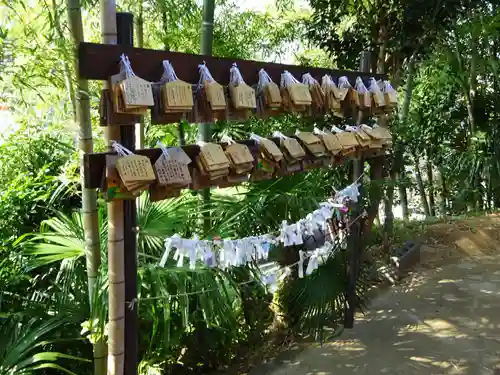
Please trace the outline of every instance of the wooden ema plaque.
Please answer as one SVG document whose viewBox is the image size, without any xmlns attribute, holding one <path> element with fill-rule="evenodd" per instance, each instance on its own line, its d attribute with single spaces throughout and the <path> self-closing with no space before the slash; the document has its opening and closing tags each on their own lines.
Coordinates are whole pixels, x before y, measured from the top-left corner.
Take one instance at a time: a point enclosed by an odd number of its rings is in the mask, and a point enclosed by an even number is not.
<svg viewBox="0 0 500 375">
<path fill-rule="evenodd" d="M 271 108 L 280 108 L 282 103 L 282 100 L 280 90 L 278 86 L 278 85 L 273 82 L 269 82 L 263 88 L 266 107 L 267 106 Z"/>
<path fill-rule="evenodd" d="M 312 104 L 312 99 L 311 94 L 307 85 L 299 83 L 295 83 L 287 86 L 287 88 L 290 98 L 294 105 L 303 106 L 301 105 L 308 106 Z"/>
<path fill-rule="evenodd" d="M 319 136 L 322 140 L 324 144 L 326 149 L 334 155 L 338 155 L 342 150 L 342 146 L 338 138 L 335 134 L 327 133 L 319 135 Z"/>
<path fill-rule="evenodd" d="M 124 104 L 127 109 L 131 108 L 142 107 L 149 107 L 154 105 L 151 83 L 145 80 L 135 76 L 124 79 L 120 84 L 120 87 L 122 91 Z"/>
<path fill-rule="evenodd" d="M 236 109 L 256 109 L 256 97 L 255 90 L 251 87 L 243 83 L 237 85 L 229 84 L 229 90 L 232 102 L 233 107 Z"/>
<path fill-rule="evenodd" d="M 283 139 L 282 138 L 280 142 L 283 150 L 285 151 L 284 155 L 289 157 L 286 159 L 290 162 L 302 159 L 306 156 L 306 152 L 305 151 L 301 146 L 297 139 L 288 137 L 288 138 Z"/>
<path fill-rule="evenodd" d="M 123 90 L 120 84 L 115 84 L 111 86 L 112 92 L 113 108 L 116 113 L 125 114 L 143 115 L 147 113 L 147 107 L 133 106 L 127 108 L 125 104 Z"/>
<path fill-rule="evenodd" d="M 161 91 L 161 86 L 158 84 L 153 84 L 153 96 L 155 104 L 151 109 L 151 125 L 158 125 L 174 123 L 178 123 L 184 119 L 188 118 L 192 113 L 192 107 L 189 112 L 170 112 L 165 109 Z"/>
<path fill-rule="evenodd" d="M 283 110 L 289 112 L 293 113 L 297 113 L 306 111 L 306 105 L 296 105 L 291 98 L 291 96 L 288 90 L 287 89 L 283 89 L 279 92 L 281 92 L 282 102 L 282 106 Z"/>
<path fill-rule="evenodd" d="M 342 150 L 341 155 L 345 156 L 349 155 L 355 152 L 357 147 L 361 146 L 360 145 L 358 140 L 354 134 L 350 132 L 341 132 L 336 134 L 337 138 L 342 146 Z"/>
<path fill-rule="evenodd" d="M 194 105 L 194 102 L 192 92 L 192 88 L 191 84 L 185 82 L 180 80 L 176 80 L 171 82 L 168 82 L 161 86 L 161 94 L 163 102 L 163 106 L 165 113 L 173 112 L 176 113 L 191 112 Z"/>
<path fill-rule="evenodd" d="M 224 89 L 221 85 L 216 82 L 212 82 L 204 81 L 204 89 L 206 96 L 206 98 L 210 106 L 213 111 L 224 110 L 226 107 L 226 101 L 224 93 Z"/>
<path fill-rule="evenodd" d="M 381 90 L 377 90 L 373 92 L 372 91 L 372 95 L 373 101 L 376 107 L 384 107 L 386 104 L 386 102 L 384 94 Z"/>
<path fill-rule="evenodd" d="M 328 80 L 324 77 L 323 79 L 322 88 L 324 95 L 324 108 L 326 112 L 333 112 L 336 114 L 341 114 L 341 106 L 339 98 L 340 94 L 338 89 L 334 82 L 330 80 Z"/>
<path fill-rule="evenodd" d="M 357 130 L 359 131 L 354 131 L 353 134 L 355 134 L 360 146 L 363 148 L 369 148 L 370 144 L 371 144 L 372 138 L 362 130 Z"/>
<path fill-rule="evenodd" d="M 101 94 L 99 107 L 100 121 L 100 126 L 123 125 L 134 125 L 140 121 L 140 116 L 135 114 L 123 113 L 119 113 L 115 111 L 115 109 L 112 97 L 115 93 L 108 89 L 102 89 Z"/>
<path fill-rule="evenodd" d="M 151 183 L 157 180 L 149 158 L 145 156 L 132 154 L 121 157 L 117 160 L 116 165 L 120 178 L 128 190 L 133 193 L 137 193 L 147 189 Z"/>
<path fill-rule="evenodd" d="M 312 102 L 312 106 L 316 109 L 323 109 L 325 106 L 325 94 L 319 83 L 315 83 L 309 86 Z"/>
<path fill-rule="evenodd" d="M 364 91 L 366 92 L 358 93 L 360 92 L 357 93 L 359 106 L 362 109 L 366 109 L 371 107 L 372 97 L 370 92 L 368 91 Z"/>
<path fill-rule="evenodd" d="M 262 138 L 259 143 L 260 147 L 261 153 L 269 160 L 273 162 L 278 163 L 283 159 L 283 155 L 279 148 L 278 147 L 273 141 L 266 139 Z"/>
<path fill-rule="evenodd" d="M 383 126 L 378 126 L 374 128 L 373 128 L 371 132 L 371 133 L 373 137 L 381 140 L 383 144 L 388 146 L 392 146 L 392 136 L 388 128 L 382 127 Z"/>
<path fill-rule="evenodd" d="M 116 166 L 118 155 L 106 155 L 105 163 L 105 167 L 102 181 L 101 185 L 101 189 L 103 193 L 104 198 L 108 201 L 113 200 L 126 200 L 135 199 L 136 195 L 127 190 L 127 189 L 121 180 Z"/>
<path fill-rule="evenodd" d="M 339 101 L 343 101 L 347 99 L 347 96 L 349 92 L 349 88 L 348 88 L 342 87 L 344 88 L 337 88 L 336 96 Z"/>
<path fill-rule="evenodd" d="M 324 155 L 326 151 L 325 147 L 319 138 L 313 134 L 309 132 L 299 132 L 298 131 L 297 136 L 300 140 L 306 147 L 309 151 L 309 152 L 315 156 L 319 156 Z"/>
<path fill-rule="evenodd" d="M 370 144 L 369 142 L 368 148 L 373 149 L 379 149 L 383 147 L 384 146 L 384 142 L 382 140 L 377 134 L 373 132 L 373 129 L 368 126 L 366 126 L 362 125 L 361 128 L 360 132 L 362 132 L 367 135 L 370 139 Z"/>
<path fill-rule="evenodd" d="M 214 180 L 228 175 L 229 173 L 230 162 L 220 145 L 212 143 L 207 143 L 200 147 L 200 152 L 199 156 L 196 161 L 198 167 L 203 174 L 208 175 L 211 180 Z"/>
<path fill-rule="evenodd" d="M 240 174 L 248 172 L 252 170 L 254 165 L 254 158 L 248 147 L 246 145 L 234 143 L 226 147 L 225 151 L 231 163 L 231 168 L 236 174 Z"/>
<path fill-rule="evenodd" d="M 156 174 L 157 180 L 157 184 L 162 187 L 165 186 L 184 187 L 189 185 L 192 181 L 189 169 L 187 164 L 171 158 L 167 158 L 166 156 L 162 154 L 155 163 L 154 167 Z"/>
</svg>

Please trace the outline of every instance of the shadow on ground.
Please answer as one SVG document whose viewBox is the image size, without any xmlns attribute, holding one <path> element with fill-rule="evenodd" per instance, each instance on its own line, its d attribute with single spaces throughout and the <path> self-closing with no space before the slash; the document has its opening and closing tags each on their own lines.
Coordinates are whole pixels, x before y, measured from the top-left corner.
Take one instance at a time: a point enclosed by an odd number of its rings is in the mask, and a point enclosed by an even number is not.
<svg viewBox="0 0 500 375">
<path fill-rule="evenodd" d="M 354 329 L 345 331 L 339 339 L 322 345 L 309 345 L 302 351 L 287 353 L 288 357 L 254 369 L 250 375 L 321 375 L 406 374 L 410 375 L 451 374 L 478 375 L 493 374 L 493 369 L 500 364 L 500 256 L 482 256 L 464 259 L 460 263 L 414 273 L 403 284 L 390 289 L 375 299 L 366 315 L 359 315 Z"/>
</svg>

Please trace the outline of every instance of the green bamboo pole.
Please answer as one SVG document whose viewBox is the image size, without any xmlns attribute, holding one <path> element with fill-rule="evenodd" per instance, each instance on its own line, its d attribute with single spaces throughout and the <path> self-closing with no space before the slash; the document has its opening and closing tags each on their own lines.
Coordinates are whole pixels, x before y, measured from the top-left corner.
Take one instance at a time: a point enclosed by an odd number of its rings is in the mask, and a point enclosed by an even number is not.
<svg viewBox="0 0 500 375">
<path fill-rule="evenodd" d="M 67 0 L 69 25 L 75 46 L 75 70 L 77 86 L 76 99 L 76 117 L 79 124 L 79 138 L 80 160 L 81 169 L 84 169 L 83 158 L 84 154 L 93 152 L 92 129 L 90 110 L 88 81 L 80 78 L 78 74 L 76 49 L 80 42 L 84 42 L 84 38 L 80 0 Z M 95 291 L 95 286 L 99 271 L 101 261 L 98 218 L 97 200 L 96 191 L 93 189 L 84 189 L 83 176 L 82 172 L 82 205 L 84 230 L 89 302 L 90 308 L 90 317 L 93 321 L 96 316 L 95 305 L 93 299 Z M 106 359 L 107 353 L 105 344 L 102 336 L 93 345 L 94 367 L 94 375 L 104 375 L 106 372 Z"/>
<path fill-rule="evenodd" d="M 125 287 L 124 264 L 124 242 L 123 219 L 123 201 L 116 200 L 108 202 L 107 206 L 108 218 L 108 262 L 109 302 L 108 333 L 108 363 L 107 375 L 123 375 L 124 371 L 124 362 L 125 338 L 124 334 L 125 326 Z M 101 22 L 101 36 L 103 44 L 117 44 L 116 14 L 116 4 L 115 0 L 100 0 Z M 107 126 L 105 129 L 105 136 L 109 148 L 111 140 L 120 140 L 120 126 Z M 106 88 L 107 84 L 105 81 L 104 85 Z"/>
<path fill-rule="evenodd" d="M 214 20 L 215 0 L 204 0 L 203 5 L 203 18 L 201 32 L 201 55 L 212 55 L 213 39 L 213 26 Z M 207 233 L 211 227 L 211 223 L 210 212 L 208 211 L 210 204 L 210 189 L 203 189 L 202 194 L 204 214 L 203 215 L 203 224 L 204 232 Z M 208 142 L 211 140 L 211 128 L 209 123 L 200 123 L 198 126 L 198 136 L 201 141 Z"/>
</svg>

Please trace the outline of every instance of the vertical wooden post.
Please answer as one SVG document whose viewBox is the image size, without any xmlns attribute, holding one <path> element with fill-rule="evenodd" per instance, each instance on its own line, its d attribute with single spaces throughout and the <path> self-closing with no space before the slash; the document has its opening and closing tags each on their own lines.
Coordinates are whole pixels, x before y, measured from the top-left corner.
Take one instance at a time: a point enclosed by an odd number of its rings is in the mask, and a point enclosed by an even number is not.
<svg viewBox="0 0 500 375">
<path fill-rule="evenodd" d="M 137 233 L 136 200 L 123 200 L 123 227 L 124 249 L 125 291 L 125 301 L 135 301 L 137 297 Z M 124 368 L 124 375 L 137 375 L 138 367 L 138 355 L 137 308 L 137 304 L 133 304 L 125 308 L 125 345 Z M 133 32 L 134 28 L 133 19 L 133 14 L 120 12 L 116 14 L 117 32 L 117 44 L 128 46 L 133 46 Z M 120 130 L 120 141 L 122 145 L 132 151 L 135 151 L 135 123 L 128 125 L 122 126 Z"/>
<path fill-rule="evenodd" d="M 348 277 L 348 283 L 345 309 L 344 328 L 353 328 L 356 309 L 358 302 L 356 291 L 356 286 L 359 275 L 361 258 L 363 251 L 363 245 L 361 236 L 362 230 L 362 221 L 359 217 L 363 211 L 360 200 L 361 194 L 358 198 L 358 202 L 353 204 L 350 216 L 350 220 L 356 220 L 351 224 L 348 242 L 349 258 Z M 361 185 L 362 181 L 361 177 L 364 170 L 364 158 L 362 152 L 357 152 L 357 156 L 353 161 L 353 182 L 357 182 Z M 362 51 L 360 58 L 360 72 L 370 72 L 370 51 Z M 361 124 L 363 120 L 363 113 L 360 109 L 356 123 Z M 360 194 L 362 186 L 359 186 Z"/>
</svg>

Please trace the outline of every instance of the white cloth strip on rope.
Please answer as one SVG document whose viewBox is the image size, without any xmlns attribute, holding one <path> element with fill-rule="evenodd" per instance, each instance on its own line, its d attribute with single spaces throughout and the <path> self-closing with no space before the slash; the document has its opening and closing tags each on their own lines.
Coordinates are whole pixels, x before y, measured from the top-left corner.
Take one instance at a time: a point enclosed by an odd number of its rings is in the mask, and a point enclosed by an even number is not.
<svg viewBox="0 0 500 375">
<path fill-rule="evenodd" d="M 185 258 L 188 258 L 190 269 L 194 269 L 198 260 L 209 266 L 216 266 L 223 269 L 234 266 L 239 266 L 256 261 L 267 260 L 271 245 L 281 243 L 285 246 L 299 245 L 303 244 L 303 236 L 313 235 L 319 231 L 325 233 L 329 231 L 328 222 L 337 210 L 344 208 L 347 201 L 357 202 L 359 193 L 357 181 L 336 193 L 334 198 L 319 204 L 319 208 L 292 225 L 283 220 L 280 231 L 280 235 L 276 236 L 270 233 L 258 236 L 252 236 L 239 239 L 209 240 L 201 240 L 196 236 L 192 239 L 181 238 L 177 233 L 165 240 L 165 250 L 160 265 L 164 267 L 171 251 L 175 249 L 174 257 L 179 267 L 183 267 Z M 215 247 L 219 250 L 217 258 L 214 252 Z"/>
<path fill-rule="evenodd" d="M 256 282 L 260 282 L 268 288 L 272 294 L 277 290 L 278 284 L 291 274 L 293 267 L 303 265 L 305 260 L 311 258 L 312 264 L 307 267 L 305 274 L 310 275 L 328 258 L 335 255 L 345 244 L 345 240 L 339 237 L 339 241 L 325 241 L 324 245 L 312 251 L 304 252 L 301 260 L 283 267 L 276 264 L 263 265 L 260 269 L 264 269 L 260 278 L 250 280 L 237 284 L 240 286 L 250 284 Z M 218 287 L 211 289 L 205 289 L 198 291 L 174 294 L 165 296 L 146 298 L 140 298 L 141 301 L 151 301 L 155 300 L 168 299 L 181 296 L 189 296 L 218 291 Z M 159 266 L 164 267 L 168 258 L 168 252 L 165 252 L 160 262 Z M 129 309 L 133 309 L 135 304 L 140 301 L 136 298 L 126 303 Z M 364 215 L 359 215 L 348 225 L 347 229 Z M 218 240 L 212 242 L 221 244 L 224 241 Z M 175 235 L 171 238 L 181 239 L 179 235 Z M 223 240 L 227 242 L 232 240 Z"/>
</svg>

